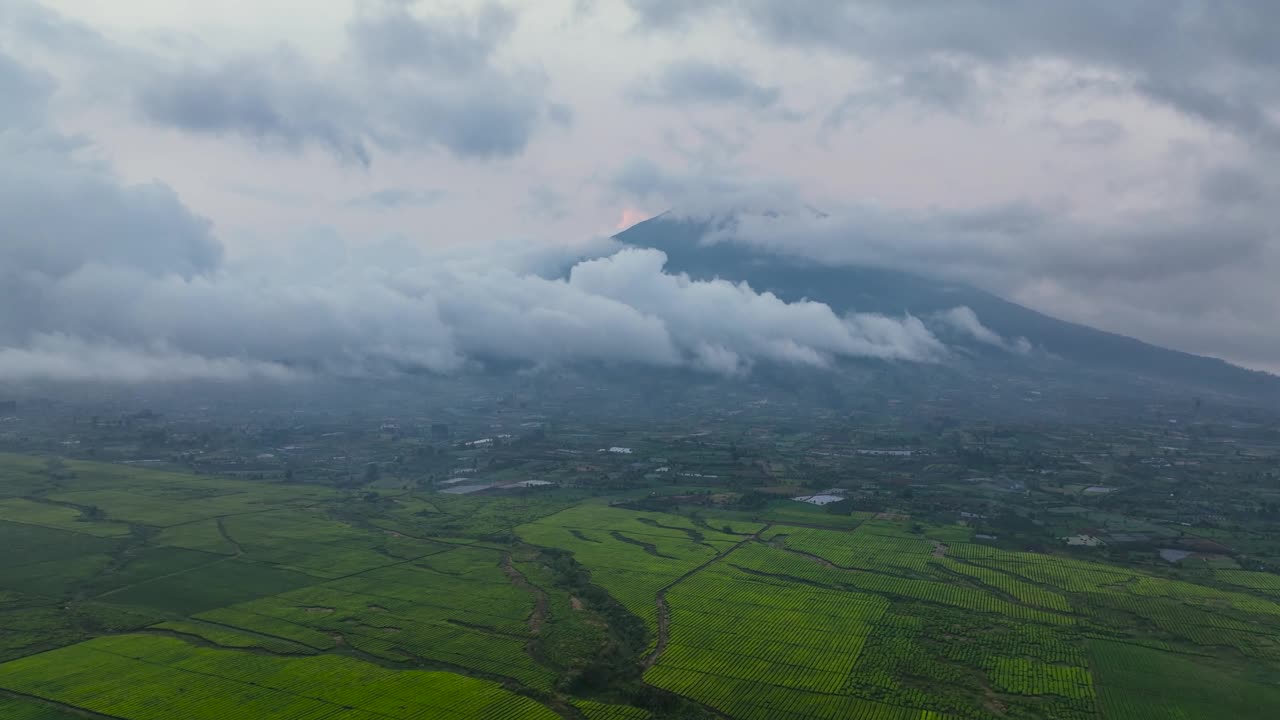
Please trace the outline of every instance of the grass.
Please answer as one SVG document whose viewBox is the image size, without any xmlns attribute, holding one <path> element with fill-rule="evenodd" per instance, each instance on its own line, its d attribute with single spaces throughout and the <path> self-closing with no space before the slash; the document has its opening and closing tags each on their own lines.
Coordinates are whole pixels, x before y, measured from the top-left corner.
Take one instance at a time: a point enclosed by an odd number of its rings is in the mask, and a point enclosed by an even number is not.
<svg viewBox="0 0 1280 720">
<path fill-rule="evenodd" d="M 166 621 L 150 626 L 148 630 L 174 634 L 203 640 L 212 644 L 226 648 L 243 649 L 249 648 L 260 649 L 279 654 L 312 654 L 310 649 L 295 643 L 236 630 L 209 623 L 182 620 L 184 621 Z"/>
<path fill-rule="evenodd" d="M 652 717 L 650 713 L 642 709 L 624 705 L 616 705 L 587 700 L 575 700 L 571 703 L 577 707 L 588 720 L 647 720 Z"/>
<path fill-rule="evenodd" d="M 80 588 L 86 595 L 99 595 L 158 578 L 195 569 L 226 558 L 224 556 L 179 548 L 145 546 L 134 551 L 116 556 L 108 568 L 82 584 Z"/>
<path fill-rule="evenodd" d="M 336 578 L 446 550 L 450 546 L 410 538 L 384 531 L 360 529 L 328 517 L 319 510 L 295 510 L 246 514 L 223 519 L 226 536 L 236 543 L 248 558 L 289 568 L 325 578 Z"/>
<path fill-rule="evenodd" d="M 39 701 L 25 698 L 0 695 L 0 716 L 8 720 L 76 720 L 82 716 L 68 712 Z"/>
<path fill-rule="evenodd" d="M 1202 659 L 1122 643 L 1097 640 L 1090 642 L 1090 649 L 1099 677 L 1101 708 L 1107 720 L 1163 720 L 1167 718 L 1231 718 L 1235 720 L 1267 720 L 1274 717 L 1280 705 L 1280 687 L 1251 680 L 1246 672 L 1223 671 Z"/>
<path fill-rule="evenodd" d="M 300 573 L 253 562 L 236 559 L 226 559 L 172 575 L 156 578 L 103 595 L 98 599 L 115 604 L 141 607 L 181 615 L 188 615 L 260 597 L 272 595 L 319 582 L 317 578 Z"/>
<path fill-rule="evenodd" d="M 80 533 L 9 522 L 0 521 L 0 545 L 5 551 L 0 556 L 0 585 L 4 585 L 7 577 L 18 569 L 46 562 L 68 561 L 87 556 L 110 553 L 119 547 L 119 541 Z"/>
<path fill-rule="evenodd" d="M 68 461 L 62 464 L 64 479 L 47 482 L 48 500 L 99 510 L 105 519 L 162 528 L 205 519 L 265 510 L 274 507 L 297 507 L 336 497 L 336 491 L 315 486 L 270 484 L 80 461 Z"/>
<path fill-rule="evenodd" d="M 218 519 L 214 518 L 182 524 L 163 529 L 154 537 L 153 542 L 160 545 L 170 546 L 217 554 L 232 555 L 236 554 L 236 548 L 221 530 Z"/>
</svg>

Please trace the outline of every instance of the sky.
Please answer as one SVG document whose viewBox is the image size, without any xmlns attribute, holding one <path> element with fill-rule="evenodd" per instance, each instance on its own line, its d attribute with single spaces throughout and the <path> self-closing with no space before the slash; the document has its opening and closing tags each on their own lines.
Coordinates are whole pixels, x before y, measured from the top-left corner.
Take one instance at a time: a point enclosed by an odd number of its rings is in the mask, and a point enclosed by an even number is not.
<svg viewBox="0 0 1280 720">
<path fill-rule="evenodd" d="M 254 0 L 0 1 L 0 338 L 0 379 L 285 376 L 302 367 L 369 373 L 416 365 L 445 373 L 493 356 L 539 363 L 630 358 L 733 374 L 762 359 L 824 366 L 843 356 L 934 362 L 947 352 L 924 318 L 838 317 L 821 303 L 788 303 L 731 283 L 696 283 L 664 271 L 661 254 L 618 250 L 607 236 L 660 211 L 744 213 L 741 241 L 828 263 L 874 264 L 968 282 L 1049 314 L 1176 348 L 1280 373 L 1280 202 L 1280 43 L 1280 5 L 1266 0 L 1023 0 L 858 0 L 805 3 L 781 0 L 541 0 L 537 3 Z M 986 328 L 959 309 L 939 321 Z M 791 206 L 822 210 L 774 217 L 758 211 Z"/>
</svg>

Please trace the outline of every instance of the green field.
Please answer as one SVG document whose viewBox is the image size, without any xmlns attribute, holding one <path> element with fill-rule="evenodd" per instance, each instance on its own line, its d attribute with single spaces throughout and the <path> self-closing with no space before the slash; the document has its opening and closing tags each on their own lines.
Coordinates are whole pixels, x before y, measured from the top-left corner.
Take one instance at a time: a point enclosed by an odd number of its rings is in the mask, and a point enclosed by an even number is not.
<svg viewBox="0 0 1280 720">
<path fill-rule="evenodd" d="M 233 717 L 346 718 L 357 720 L 391 717 L 414 718 L 489 718 L 493 720 L 555 718 L 555 713 L 531 700 L 509 692 L 494 683 L 449 673 L 387 670 L 363 661 L 342 657 L 278 658 L 225 650 L 203 649 L 175 639 L 128 635 L 96 639 L 0 666 L 0 687 L 113 716 L 143 720 L 216 719 Z"/>
<path fill-rule="evenodd" d="M 754 519 L 729 513 L 687 515 L 630 509 L 568 494 L 528 500 L 438 497 L 407 492 L 373 502 L 324 490 L 70 462 L 51 473 L 45 463 L 6 455 L 0 474 L 0 657 L 0 717 L 73 718 L 81 711 L 127 720 L 183 718 L 564 718 L 593 720 L 681 718 L 927 720 L 954 719 L 1130 720 L 1274 717 L 1280 705 L 1280 585 L 1270 573 L 1225 569 L 1203 571 L 1204 584 L 1139 568 L 977 544 L 968 529 L 862 515 L 828 516 L 807 509 L 773 508 Z"/>
</svg>

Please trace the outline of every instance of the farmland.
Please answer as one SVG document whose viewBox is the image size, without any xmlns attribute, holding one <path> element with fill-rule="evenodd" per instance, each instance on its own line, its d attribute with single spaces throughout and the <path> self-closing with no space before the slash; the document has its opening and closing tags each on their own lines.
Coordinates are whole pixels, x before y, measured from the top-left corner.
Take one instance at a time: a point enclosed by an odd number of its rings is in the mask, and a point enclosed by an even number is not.
<svg viewBox="0 0 1280 720">
<path fill-rule="evenodd" d="M 459 496 L 406 487 L 375 492 L 258 482 L 83 462 L 4 456 L 0 491 L 0 635 L 0 715 L 18 718 L 63 718 L 86 712 L 128 720 L 246 716 L 269 718 L 554 718 L 628 720 L 675 718 L 929 720 L 1142 720 L 1167 717 L 1269 718 L 1280 704 L 1280 584 L 1270 572 L 1223 567 L 1178 574 L 1143 565 L 987 543 L 969 526 L 918 520 L 905 513 L 834 512 L 774 499 L 755 509 L 690 504 L 690 489 L 676 489 L 685 507 L 633 493 L 568 488 L 514 495 Z"/>
</svg>

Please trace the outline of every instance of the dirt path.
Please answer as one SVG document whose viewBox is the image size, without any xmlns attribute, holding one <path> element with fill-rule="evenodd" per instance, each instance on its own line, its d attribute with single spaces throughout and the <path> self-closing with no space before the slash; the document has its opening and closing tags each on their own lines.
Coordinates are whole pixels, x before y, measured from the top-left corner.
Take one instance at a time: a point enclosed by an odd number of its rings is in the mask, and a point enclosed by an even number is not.
<svg viewBox="0 0 1280 720">
<path fill-rule="evenodd" d="M 947 545 L 938 541 L 934 541 L 933 556 L 938 558 L 945 557 L 947 550 L 949 549 Z"/>
<path fill-rule="evenodd" d="M 234 550 L 237 557 L 245 555 L 242 547 L 237 541 L 232 538 L 227 530 L 223 517 L 216 518 L 216 525 L 221 536 Z"/>
<path fill-rule="evenodd" d="M 510 553 L 504 553 L 501 565 L 503 571 L 514 585 L 535 596 L 535 607 L 528 619 L 529 632 L 535 635 L 539 634 L 548 617 L 549 609 L 549 598 L 545 591 L 529 582 L 520 570 L 514 567 Z"/>
<path fill-rule="evenodd" d="M 723 559 L 747 543 L 757 540 L 762 533 L 772 526 L 766 525 L 758 531 L 725 551 L 684 574 L 658 591 L 656 597 L 658 624 L 658 638 L 654 649 L 641 663 L 642 671 L 652 668 L 660 658 L 665 651 L 669 641 L 669 608 L 666 601 L 666 593 L 670 589 L 714 563 Z"/>
</svg>

